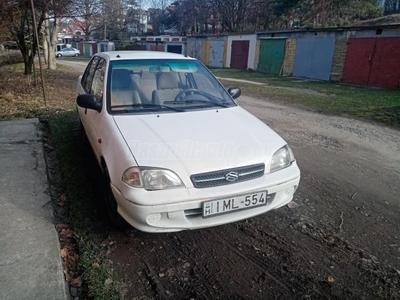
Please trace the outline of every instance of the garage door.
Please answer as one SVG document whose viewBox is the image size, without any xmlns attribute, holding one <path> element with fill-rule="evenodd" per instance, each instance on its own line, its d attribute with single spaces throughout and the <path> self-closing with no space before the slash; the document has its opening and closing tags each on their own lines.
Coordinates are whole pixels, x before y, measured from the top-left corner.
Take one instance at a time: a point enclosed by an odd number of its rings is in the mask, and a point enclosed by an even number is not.
<svg viewBox="0 0 400 300">
<path fill-rule="evenodd" d="M 284 59 L 286 39 L 269 39 L 265 40 L 260 40 L 260 54 L 259 58 L 258 71 L 263 73 L 267 73 L 279 75 L 281 72 L 282 64 Z"/>
<path fill-rule="evenodd" d="M 249 46 L 249 41 L 232 41 L 231 58 L 231 68 L 234 69 L 247 70 L 248 66 Z"/>
<path fill-rule="evenodd" d="M 400 83 L 400 38 L 353 38 L 349 40 L 349 45 L 347 53 L 342 81 L 348 83 L 395 89 L 399 87 Z"/>
<path fill-rule="evenodd" d="M 182 45 L 167 45 L 167 52 L 179 54 L 182 54 Z"/>
<path fill-rule="evenodd" d="M 315 37 L 317 38 L 301 38 L 297 40 L 297 44 L 293 72 L 293 76 L 300 77 L 323 80 L 330 80 L 331 71 L 335 44 L 335 38 L 332 37 L 322 38 Z"/>
<path fill-rule="evenodd" d="M 209 65 L 213 67 L 223 67 L 224 47 L 224 41 L 211 41 L 210 50 L 210 60 Z"/>
<path fill-rule="evenodd" d="M 150 45 L 150 51 L 157 51 L 164 52 L 164 45 Z"/>
<path fill-rule="evenodd" d="M 203 49 L 204 47 L 204 43 L 207 41 L 201 40 L 195 40 L 190 43 L 190 47 L 189 56 L 192 57 L 196 58 L 201 61 L 204 62 L 204 53 Z"/>
</svg>

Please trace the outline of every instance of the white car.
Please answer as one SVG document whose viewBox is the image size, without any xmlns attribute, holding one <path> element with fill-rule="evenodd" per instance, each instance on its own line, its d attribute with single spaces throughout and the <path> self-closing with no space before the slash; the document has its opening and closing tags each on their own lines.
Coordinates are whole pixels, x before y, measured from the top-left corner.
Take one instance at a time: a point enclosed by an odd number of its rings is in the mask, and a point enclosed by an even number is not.
<svg viewBox="0 0 400 300">
<path fill-rule="evenodd" d="M 265 124 L 235 103 L 233 99 L 240 96 L 242 90 L 234 87 L 226 90 L 205 66 L 197 60 L 186 56 L 171 53 L 139 51 L 101 52 L 93 57 L 78 82 L 77 106 L 82 126 L 104 174 L 104 198 L 112 221 L 120 225 L 126 222 L 144 232 L 168 232 L 216 226 L 249 218 L 283 206 L 290 202 L 299 184 L 300 172 L 290 148 L 282 138 Z"/>
<path fill-rule="evenodd" d="M 70 56 L 79 56 L 81 51 L 75 48 L 69 47 L 67 47 L 60 50 L 61 51 L 56 51 L 55 54 L 56 57 L 60 57 L 65 56 L 65 57 Z"/>
</svg>

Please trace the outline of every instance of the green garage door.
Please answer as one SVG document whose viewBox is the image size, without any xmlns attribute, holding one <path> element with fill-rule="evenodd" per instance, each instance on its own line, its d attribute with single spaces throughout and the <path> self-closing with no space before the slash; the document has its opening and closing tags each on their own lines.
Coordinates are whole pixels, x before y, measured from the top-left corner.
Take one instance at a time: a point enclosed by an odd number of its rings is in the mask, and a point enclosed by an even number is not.
<svg viewBox="0 0 400 300">
<path fill-rule="evenodd" d="M 263 73 L 267 73 L 279 75 L 281 71 L 282 64 L 284 59 L 286 39 L 265 39 L 260 41 L 260 54 L 259 58 L 258 71 Z"/>
</svg>

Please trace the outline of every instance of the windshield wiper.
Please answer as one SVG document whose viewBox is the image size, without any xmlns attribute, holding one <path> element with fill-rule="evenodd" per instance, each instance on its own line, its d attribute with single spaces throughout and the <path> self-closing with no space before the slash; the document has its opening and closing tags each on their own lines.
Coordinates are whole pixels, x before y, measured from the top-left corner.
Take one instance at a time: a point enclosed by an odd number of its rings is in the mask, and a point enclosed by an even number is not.
<svg viewBox="0 0 400 300">
<path fill-rule="evenodd" d="M 181 101 L 166 101 L 163 103 L 168 104 L 183 104 L 181 103 L 190 104 L 208 104 L 217 106 L 227 108 L 228 106 L 224 104 L 211 101 L 203 100 L 185 100 Z"/>
<path fill-rule="evenodd" d="M 114 108 L 145 108 L 143 109 L 150 108 L 165 108 L 178 112 L 183 112 L 184 110 L 179 109 L 165 105 L 151 104 L 132 104 L 130 105 L 117 105 L 111 106 L 112 110 Z"/>
</svg>

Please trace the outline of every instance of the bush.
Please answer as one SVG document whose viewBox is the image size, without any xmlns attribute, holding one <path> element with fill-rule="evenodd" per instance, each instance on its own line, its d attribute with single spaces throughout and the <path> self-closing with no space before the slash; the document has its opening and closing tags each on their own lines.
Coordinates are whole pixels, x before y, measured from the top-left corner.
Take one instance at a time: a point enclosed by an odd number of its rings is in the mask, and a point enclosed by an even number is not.
<svg viewBox="0 0 400 300">
<path fill-rule="evenodd" d="M 2 50 L 4 51 L 0 51 L 0 66 L 8 64 L 12 64 L 20 62 L 23 62 L 23 58 L 21 52 L 18 50 Z"/>
</svg>

